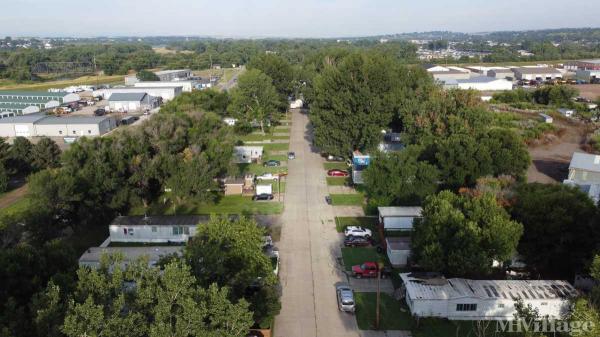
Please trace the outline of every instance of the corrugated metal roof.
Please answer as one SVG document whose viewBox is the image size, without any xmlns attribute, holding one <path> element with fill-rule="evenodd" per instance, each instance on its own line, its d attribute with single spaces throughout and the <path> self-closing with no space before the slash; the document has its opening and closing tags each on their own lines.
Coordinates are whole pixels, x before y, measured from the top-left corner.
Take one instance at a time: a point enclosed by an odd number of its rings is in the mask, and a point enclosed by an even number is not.
<svg viewBox="0 0 600 337">
<path fill-rule="evenodd" d="M 101 117 L 91 116 L 71 116 L 67 117 L 48 117 L 42 120 L 36 122 L 36 124 L 45 125 L 51 125 L 72 124 L 97 124 L 103 121 L 112 117 L 105 116 Z"/>
<path fill-rule="evenodd" d="M 420 217 L 422 212 L 422 207 L 378 207 L 379 214 L 383 217 Z"/>
<path fill-rule="evenodd" d="M 575 152 L 573 155 L 570 165 L 569 169 L 577 169 L 594 172 L 600 172 L 600 155 L 589 154 L 585 153 Z"/>
<path fill-rule="evenodd" d="M 24 99 L 10 98 L 6 98 L 0 97 L 0 103 L 22 104 L 45 104 L 51 101 L 55 101 L 56 100 L 48 99 Z"/>
<path fill-rule="evenodd" d="M 210 220 L 210 216 L 196 215 L 174 215 L 172 216 L 120 216 L 114 219 L 110 226 L 142 226 L 146 225 L 157 226 L 195 226 L 201 223 L 205 223 Z"/>
<path fill-rule="evenodd" d="M 440 300 L 445 300 L 463 298 L 492 299 L 507 299 L 512 300 L 519 299 L 559 299 L 561 300 L 577 296 L 577 292 L 572 285 L 565 281 L 557 280 L 474 280 L 458 278 L 448 279 L 435 279 L 433 283 L 426 279 L 415 277 L 408 273 L 404 273 L 400 275 L 409 295 L 411 299 Z"/>
<path fill-rule="evenodd" d="M 544 67 L 538 67 L 534 68 L 515 68 L 514 71 L 523 74 L 562 74 L 558 70 L 554 68 Z"/>
<path fill-rule="evenodd" d="M 460 79 L 456 80 L 458 84 L 459 83 L 489 83 L 497 81 L 506 81 L 506 80 L 493 77 L 483 76 L 477 76 L 479 77 L 475 77 L 467 79 Z"/>
<path fill-rule="evenodd" d="M 130 93 L 114 93 L 110 96 L 109 101 L 116 102 L 116 101 L 123 102 L 123 101 L 130 102 L 139 102 L 143 100 L 147 95 L 146 93 L 140 92 L 134 92 Z"/>
<path fill-rule="evenodd" d="M 40 120 L 47 118 L 47 116 L 43 114 L 29 114 L 27 115 L 19 116 L 7 117 L 0 119 L 0 124 L 8 124 L 29 123 L 35 123 L 39 121 Z"/>
<path fill-rule="evenodd" d="M 18 91 L 0 90 L 0 96 L 17 96 L 40 97 L 55 97 L 59 98 L 66 97 L 64 96 L 71 94 L 67 92 L 54 92 L 32 91 Z"/>
<path fill-rule="evenodd" d="M 22 110 L 27 108 L 30 106 L 35 106 L 33 105 L 29 105 L 9 103 L 0 102 L 0 108 L 9 109 L 17 109 Z"/>
</svg>

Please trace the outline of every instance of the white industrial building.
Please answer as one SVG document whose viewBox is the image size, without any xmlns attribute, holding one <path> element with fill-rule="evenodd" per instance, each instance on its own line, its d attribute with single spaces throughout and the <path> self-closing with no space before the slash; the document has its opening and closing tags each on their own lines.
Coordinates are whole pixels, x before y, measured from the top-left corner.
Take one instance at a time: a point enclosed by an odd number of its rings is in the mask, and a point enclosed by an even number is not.
<svg viewBox="0 0 600 337">
<path fill-rule="evenodd" d="M 552 280 L 474 280 L 458 278 L 447 279 L 443 278 L 429 278 L 415 274 L 404 273 L 399 275 L 404 283 L 402 287 L 406 302 L 413 316 L 444 318 L 451 320 L 514 320 L 516 300 L 521 299 L 526 306 L 530 305 L 539 311 L 540 317 L 546 317 L 550 319 L 560 319 L 565 317 L 570 309 L 570 300 L 578 295 L 576 289 L 566 281 Z"/>
<path fill-rule="evenodd" d="M 130 87 L 118 88 L 102 89 L 94 91 L 93 94 L 94 97 L 101 97 L 106 100 L 110 99 L 111 95 L 117 93 L 144 93 L 149 95 L 153 97 L 160 97 L 164 101 L 168 101 L 173 99 L 178 96 L 182 93 L 182 89 L 181 85 L 176 87 Z"/>
<path fill-rule="evenodd" d="M 99 268 L 102 255 L 113 255 L 117 254 L 123 256 L 123 267 L 141 258 L 147 258 L 149 266 L 154 266 L 159 262 L 162 257 L 171 256 L 175 254 L 182 256 L 183 252 L 184 246 L 150 246 L 146 247 L 91 247 L 84 252 L 79 259 L 79 266 L 86 266 L 92 268 Z"/>
<path fill-rule="evenodd" d="M 118 216 L 109 226 L 109 236 L 110 242 L 129 243 L 135 242 L 140 243 L 186 243 L 191 236 L 195 235 L 197 225 L 201 223 L 206 223 L 211 218 L 208 216 Z"/>
<path fill-rule="evenodd" d="M 379 218 L 379 222 L 386 231 L 413 231 L 413 223 L 415 219 L 421 218 L 422 214 L 422 207 L 378 207 Z"/>
<path fill-rule="evenodd" d="M 38 106 L 7 103 L 0 103 L 0 118 L 15 116 L 20 115 L 24 115 L 36 113 L 40 113 L 40 109 Z"/>
<path fill-rule="evenodd" d="M 35 114 L 10 117 L 0 119 L 0 137 L 39 137 L 43 136 L 52 137 L 61 137 L 100 136 L 117 127 L 116 120 L 111 117 L 85 117 L 81 116 L 61 117 L 57 117 Z"/>
<path fill-rule="evenodd" d="M 454 88 L 462 89 L 467 90 L 490 91 L 494 91 L 513 90 L 513 84 L 512 82 L 502 78 L 497 78 L 485 76 L 480 76 L 467 79 L 461 79 L 454 81 L 449 81 L 445 83 L 445 88 L 449 89 Z"/>
<path fill-rule="evenodd" d="M 518 67 L 513 69 L 514 73 L 517 80 L 551 80 L 563 77 L 562 73 L 558 70 L 554 68 L 546 67 Z"/>
<path fill-rule="evenodd" d="M 115 93 L 110 96 L 109 101 L 109 105 L 110 111 L 128 112 L 137 111 L 150 110 L 158 106 L 158 102 L 157 99 L 145 93 Z"/>
<path fill-rule="evenodd" d="M 453 81 L 461 79 L 466 79 L 470 78 L 471 74 L 469 70 L 463 68 L 457 67 L 447 67 L 434 65 L 430 65 L 426 67 L 427 72 L 433 77 L 436 82 L 445 83 L 449 81 Z"/>
<path fill-rule="evenodd" d="M 192 92 L 194 85 L 194 81 L 168 81 L 170 82 L 162 81 L 146 81 L 142 82 L 134 83 L 134 87 L 147 87 L 145 88 L 154 87 L 182 87 L 182 92 Z"/>
<path fill-rule="evenodd" d="M 569 168 L 569 173 L 568 178 L 563 182 L 566 184 L 577 187 L 589 196 L 593 200 L 597 203 L 600 202 L 600 155 L 588 154 L 586 153 L 574 152 Z"/>
<path fill-rule="evenodd" d="M 407 266 L 408 262 L 411 252 L 411 241 L 410 237 L 386 237 L 386 252 L 389 260 L 391 264 L 394 268 L 401 268 Z"/>
<path fill-rule="evenodd" d="M 234 146 L 234 163 L 248 163 L 259 162 L 262 160 L 263 152 L 263 146 Z"/>
<path fill-rule="evenodd" d="M 159 81 L 164 82 L 186 80 L 192 76 L 192 71 L 189 69 L 180 69 L 176 70 L 166 70 L 153 72 L 159 79 Z M 136 75 L 125 76 L 125 85 L 133 85 L 136 83 L 140 82 Z"/>
<path fill-rule="evenodd" d="M 76 102 L 81 99 L 79 95 L 73 93 L 63 92 L 53 92 L 19 91 L 0 91 L 0 102 L 5 102 L 22 101 L 26 102 L 30 101 L 33 102 L 46 101 L 44 102 L 56 101 L 60 104 L 66 104 Z"/>
</svg>

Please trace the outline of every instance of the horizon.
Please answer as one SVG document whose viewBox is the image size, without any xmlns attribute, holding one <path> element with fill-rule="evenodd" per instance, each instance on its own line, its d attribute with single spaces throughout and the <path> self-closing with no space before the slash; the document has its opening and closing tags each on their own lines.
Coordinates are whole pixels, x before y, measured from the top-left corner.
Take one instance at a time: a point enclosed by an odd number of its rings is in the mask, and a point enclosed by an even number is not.
<svg viewBox="0 0 600 337">
<path fill-rule="evenodd" d="M 379 0 L 377 4 L 364 0 L 309 0 L 299 5 L 292 1 L 258 0 L 243 1 L 236 0 L 224 6 L 202 0 L 191 2 L 184 0 L 173 0 L 167 4 L 157 0 L 130 0 L 126 1 L 110 0 L 103 2 L 97 11 L 72 6 L 66 0 L 57 0 L 50 3 L 42 0 L 24 0 L 3 5 L 4 10 L 0 17 L 0 30 L 4 36 L 60 38 L 139 37 L 169 37 L 173 36 L 194 37 L 248 39 L 283 38 L 288 39 L 320 39 L 366 37 L 425 32 L 445 31 L 472 34 L 489 32 L 558 29 L 568 26 L 575 28 L 589 28 L 597 25 L 598 8 L 585 0 L 574 0 L 569 4 L 579 10 L 565 13 L 562 3 L 557 0 L 535 0 L 525 3 L 515 0 L 495 2 L 459 0 L 449 6 L 440 0 L 436 0 L 426 3 L 399 3 L 388 0 Z M 545 17 L 532 20 L 530 12 L 538 11 L 543 8 Z"/>
</svg>

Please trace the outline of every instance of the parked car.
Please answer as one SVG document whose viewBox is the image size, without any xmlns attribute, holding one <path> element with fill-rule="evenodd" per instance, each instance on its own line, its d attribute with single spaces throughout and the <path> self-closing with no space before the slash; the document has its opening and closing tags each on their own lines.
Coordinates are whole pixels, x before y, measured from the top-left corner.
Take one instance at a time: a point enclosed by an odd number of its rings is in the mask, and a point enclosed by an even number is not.
<svg viewBox="0 0 600 337">
<path fill-rule="evenodd" d="M 379 271 L 379 264 L 374 262 L 364 262 L 363 264 L 359 265 L 352 266 L 352 275 L 357 278 L 377 278 Z M 392 269 L 388 267 L 383 267 L 381 270 L 381 278 L 386 278 L 391 276 Z"/>
<path fill-rule="evenodd" d="M 279 176 L 271 173 L 266 173 L 256 177 L 257 180 L 278 180 L 279 178 Z"/>
<path fill-rule="evenodd" d="M 328 161 L 342 162 L 346 160 L 344 159 L 346 158 L 339 156 L 328 155 L 327 158 Z"/>
<path fill-rule="evenodd" d="M 106 113 L 105 109 L 101 108 L 94 110 L 94 114 L 97 116 L 102 116 Z"/>
<path fill-rule="evenodd" d="M 372 231 L 369 229 L 358 226 L 349 226 L 344 230 L 345 237 L 351 237 L 349 236 L 356 237 L 371 238 L 372 236 Z"/>
<path fill-rule="evenodd" d="M 340 285 L 336 287 L 336 291 L 339 311 L 348 312 L 352 313 L 355 312 L 355 306 L 354 293 L 352 289 L 347 285 Z"/>
<path fill-rule="evenodd" d="M 368 246 L 372 244 L 372 242 L 370 239 L 362 237 L 349 236 L 344 239 L 344 246 L 349 247 L 357 247 Z"/>
<path fill-rule="evenodd" d="M 330 196 L 329 195 L 325 197 L 325 200 L 328 205 L 332 205 L 332 200 Z"/>
<path fill-rule="evenodd" d="M 346 171 L 338 169 L 332 169 L 327 171 L 327 175 L 331 177 L 348 177 L 349 175 L 350 174 Z"/>
<path fill-rule="evenodd" d="M 288 152 L 288 159 L 291 160 L 295 159 L 296 158 L 295 156 L 295 152 Z"/>
<path fill-rule="evenodd" d="M 280 161 L 274 160 L 269 160 L 263 163 L 265 164 L 262 164 L 266 167 L 275 167 L 280 166 Z"/>
<path fill-rule="evenodd" d="M 262 194 L 254 195 L 252 199 L 255 201 L 270 200 L 271 200 L 274 198 L 273 194 L 267 194 L 266 193 Z"/>
</svg>

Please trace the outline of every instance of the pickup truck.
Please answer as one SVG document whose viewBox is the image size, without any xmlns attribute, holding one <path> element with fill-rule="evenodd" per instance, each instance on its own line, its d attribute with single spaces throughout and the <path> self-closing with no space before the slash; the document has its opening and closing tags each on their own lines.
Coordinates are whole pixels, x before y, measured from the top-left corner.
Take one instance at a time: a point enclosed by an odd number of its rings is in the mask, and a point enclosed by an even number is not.
<svg viewBox="0 0 600 337">
<path fill-rule="evenodd" d="M 352 266 L 352 275 L 357 278 L 376 278 L 378 274 L 379 268 L 378 263 L 372 262 L 364 262 L 363 264 L 359 265 Z M 381 278 L 386 278 L 390 276 L 392 272 L 391 268 L 387 267 L 383 267 L 381 270 Z"/>
</svg>

